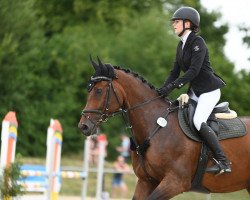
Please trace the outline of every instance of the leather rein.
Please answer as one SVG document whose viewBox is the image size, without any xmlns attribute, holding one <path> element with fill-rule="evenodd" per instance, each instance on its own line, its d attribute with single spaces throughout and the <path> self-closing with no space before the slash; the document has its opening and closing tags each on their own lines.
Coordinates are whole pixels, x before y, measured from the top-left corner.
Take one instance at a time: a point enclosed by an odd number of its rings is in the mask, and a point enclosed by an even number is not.
<svg viewBox="0 0 250 200">
<path fill-rule="evenodd" d="M 84 117 L 89 120 L 94 126 L 93 130 L 95 130 L 95 127 L 98 127 L 101 123 L 106 122 L 110 118 L 120 114 L 122 115 L 124 123 L 125 123 L 127 129 L 129 129 L 131 133 L 132 141 L 134 143 L 136 152 L 139 157 L 139 160 L 143 170 L 147 177 L 147 180 L 152 181 L 155 183 L 159 183 L 156 179 L 149 175 L 147 171 L 145 166 L 144 155 L 146 151 L 149 146 L 150 139 L 154 136 L 161 127 L 158 125 L 149 135 L 144 141 L 140 146 L 137 142 L 136 142 L 132 128 L 132 126 L 129 119 L 128 112 L 136 109 L 152 102 L 160 98 L 162 98 L 162 96 L 158 96 L 153 98 L 137 104 L 129 108 L 125 109 L 123 108 L 122 104 L 119 99 L 117 92 L 114 87 L 113 84 L 113 79 L 106 77 L 98 76 L 100 77 L 91 77 L 91 80 L 89 92 L 90 92 L 93 87 L 95 83 L 102 81 L 108 81 L 108 88 L 106 92 L 106 96 L 103 108 L 101 109 L 83 109 L 81 113 L 82 116 L 86 116 Z M 110 105 L 111 97 L 111 93 L 113 92 L 117 101 L 119 105 L 119 110 L 111 114 L 108 113 Z M 164 117 L 165 118 L 173 111 L 179 108 L 178 106 L 176 107 L 171 108 L 172 103 L 170 100 L 166 100 L 170 105 Z M 92 120 L 88 114 L 89 113 L 94 113 L 100 115 L 100 116 L 96 121 Z"/>
</svg>

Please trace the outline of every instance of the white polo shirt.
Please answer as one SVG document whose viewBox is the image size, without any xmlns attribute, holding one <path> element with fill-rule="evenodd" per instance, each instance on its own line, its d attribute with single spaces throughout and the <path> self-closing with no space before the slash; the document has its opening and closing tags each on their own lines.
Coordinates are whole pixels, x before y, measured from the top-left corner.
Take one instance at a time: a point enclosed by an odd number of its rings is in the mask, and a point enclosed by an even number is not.
<svg viewBox="0 0 250 200">
<path fill-rule="evenodd" d="M 186 35 L 181 36 L 181 41 L 183 42 L 182 46 L 182 50 L 184 48 L 186 41 L 188 37 L 191 32 L 189 29 L 185 34 Z"/>
</svg>

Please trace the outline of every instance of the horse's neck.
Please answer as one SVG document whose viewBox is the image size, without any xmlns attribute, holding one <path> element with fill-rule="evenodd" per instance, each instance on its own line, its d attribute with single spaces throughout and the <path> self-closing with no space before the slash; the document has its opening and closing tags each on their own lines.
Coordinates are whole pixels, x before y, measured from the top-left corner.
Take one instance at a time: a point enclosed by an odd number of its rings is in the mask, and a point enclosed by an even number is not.
<svg viewBox="0 0 250 200">
<path fill-rule="evenodd" d="M 159 99 L 150 102 L 146 104 L 139 106 L 141 104 L 137 104 L 138 106 L 137 108 L 130 111 L 129 114 L 130 123 L 131 123 L 133 131 L 138 142 L 142 143 L 145 139 L 151 135 L 156 127 L 156 122 L 159 117 L 162 117 L 167 110 L 167 104 L 161 100 Z M 155 97 L 149 97 L 148 100 L 149 100 Z"/>
<path fill-rule="evenodd" d="M 135 106 L 141 103 L 153 98 L 157 96 L 157 94 L 155 90 L 150 88 L 148 84 L 147 83 L 143 83 L 139 78 L 133 77 L 133 75 L 122 71 L 118 71 L 118 82 L 122 88 L 124 93 L 125 99 L 125 107 L 129 109 L 130 108 Z"/>
<path fill-rule="evenodd" d="M 142 82 L 136 78 L 130 77 L 130 80 L 123 80 L 123 88 L 125 95 L 126 100 L 125 101 L 125 106 L 129 111 L 129 119 L 131 124 L 133 128 L 133 131 L 137 140 L 144 140 L 152 131 L 155 127 L 157 118 L 161 116 L 167 109 L 168 104 L 162 99 L 155 99 L 158 95 L 156 91 L 150 88 L 147 84 Z"/>
</svg>

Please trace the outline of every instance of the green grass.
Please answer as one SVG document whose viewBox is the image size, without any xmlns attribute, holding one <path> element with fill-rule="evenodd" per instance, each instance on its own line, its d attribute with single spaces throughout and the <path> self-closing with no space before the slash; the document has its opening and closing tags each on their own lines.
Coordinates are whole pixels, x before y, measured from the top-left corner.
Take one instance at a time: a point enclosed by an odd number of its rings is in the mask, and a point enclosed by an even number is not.
<svg viewBox="0 0 250 200">
<path fill-rule="evenodd" d="M 60 194 L 61 195 L 81 196 L 82 180 L 80 179 L 68 179 L 64 178 L 62 181 L 62 185 L 61 189 Z M 211 200 L 249 200 L 250 198 L 246 190 L 242 190 L 242 191 L 230 193 L 222 194 L 211 194 Z M 82 167 L 82 155 L 75 155 L 73 156 L 62 157 L 61 164 L 63 166 L 67 166 Z M 207 200 L 206 195 L 204 194 L 188 192 L 189 193 L 184 193 L 177 196 L 172 200 Z M 132 198 L 136 182 L 136 176 L 131 174 L 125 174 L 124 177 L 124 181 L 127 183 L 129 190 L 127 197 L 128 199 Z M 96 193 L 96 173 L 89 173 L 88 182 L 88 189 L 87 193 L 89 197 L 95 197 Z M 23 158 L 21 163 L 30 164 L 45 164 L 45 160 L 42 158 Z M 111 194 L 111 188 L 112 174 L 108 173 L 104 177 L 104 190 Z M 111 168 L 113 163 L 106 162 L 105 164 L 105 168 Z"/>
<path fill-rule="evenodd" d="M 211 200 L 249 200 L 250 198 L 246 190 L 242 190 L 242 191 L 230 193 L 220 194 L 211 194 Z M 188 192 L 190 193 L 184 193 L 179 195 L 172 199 L 175 200 L 207 200 L 207 195 L 198 193 Z"/>
</svg>

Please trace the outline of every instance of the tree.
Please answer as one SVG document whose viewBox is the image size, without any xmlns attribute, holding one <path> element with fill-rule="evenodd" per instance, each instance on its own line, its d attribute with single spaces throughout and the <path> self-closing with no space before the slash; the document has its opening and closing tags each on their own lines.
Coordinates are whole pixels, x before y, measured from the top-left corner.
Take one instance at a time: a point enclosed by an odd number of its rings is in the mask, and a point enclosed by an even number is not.
<svg viewBox="0 0 250 200">
<path fill-rule="evenodd" d="M 242 26 L 238 29 L 246 34 L 245 35 L 243 38 L 243 43 L 247 45 L 248 48 L 250 48 L 250 27 L 244 27 Z M 248 59 L 250 62 L 250 57 Z"/>
<path fill-rule="evenodd" d="M 236 99 L 235 94 L 246 95 L 244 90 L 238 90 L 239 85 L 233 82 L 241 80 L 241 84 L 247 87 L 248 81 L 247 74 L 235 74 L 233 64 L 224 56 L 223 49 L 225 42 L 224 35 L 228 30 L 227 25 L 215 26 L 216 20 L 220 17 L 219 13 L 208 13 L 206 9 L 201 6 L 200 1 L 188 0 L 169 1 L 161 0 L 137 0 L 133 1 L 119 0 L 98 0 L 94 1 L 86 0 L 59 1 L 25 0 L 16 2 L 12 0 L 1 0 L 0 5 L 0 85 L 0 112 L 3 116 L 8 110 L 16 110 L 19 122 L 19 139 L 16 149 L 24 155 L 45 155 L 46 132 L 51 118 L 60 119 L 64 130 L 63 153 L 74 153 L 82 149 L 83 138 L 77 128 L 78 121 L 80 117 L 81 110 L 85 104 L 87 92 L 86 85 L 93 72 L 89 59 L 90 54 L 94 57 L 99 56 L 103 61 L 139 72 L 150 82 L 157 87 L 161 85 L 172 67 L 175 55 L 175 49 L 179 39 L 174 35 L 169 22 L 174 10 L 182 5 L 192 6 L 199 10 L 202 18 L 201 27 L 201 34 L 206 40 L 210 50 L 212 64 L 218 73 L 224 75 L 229 87 L 225 88 L 226 93 L 223 93 L 223 99 L 231 100 L 234 107 L 240 103 Z M 110 152 L 114 152 L 113 146 L 119 143 L 119 133 L 124 131 L 124 124 L 119 118 L 102 127 L 103 132 L 107 133 L 110 140 Z M 175 98 L 181 91 L 176 91 L 170 98 Z M 250 103 L 246 100 L 243 107 L 244 108 Z M 241 114 L 246 113 L 245 109 L 240 109 Z"/>
</svg>

